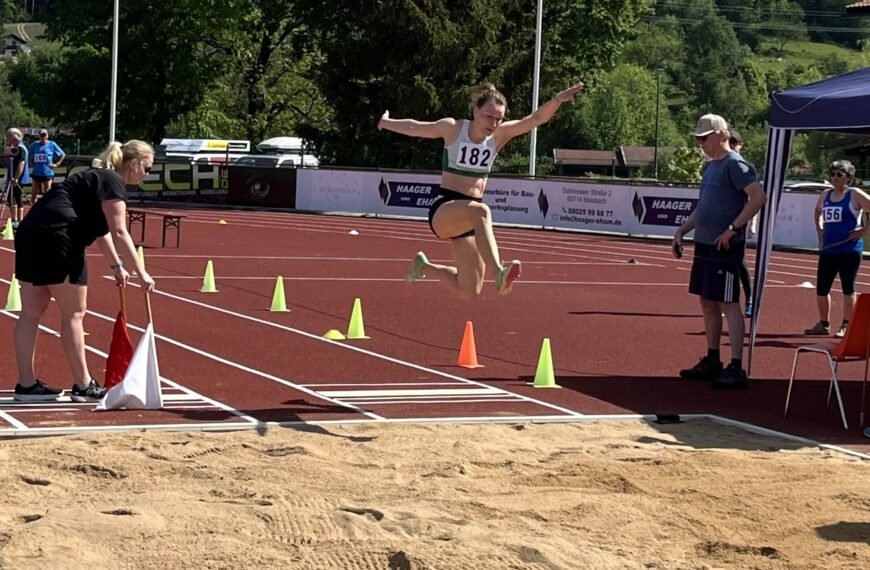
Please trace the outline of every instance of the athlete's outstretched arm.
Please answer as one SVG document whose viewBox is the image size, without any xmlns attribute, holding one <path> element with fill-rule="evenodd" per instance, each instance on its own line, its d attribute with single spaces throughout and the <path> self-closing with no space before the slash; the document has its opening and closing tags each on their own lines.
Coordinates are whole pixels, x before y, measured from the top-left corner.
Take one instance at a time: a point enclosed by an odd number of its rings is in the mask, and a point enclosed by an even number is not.
<svg viewBox="0 0 870 570">
<path fill-rule="evenodd" d="M 507 143 L 510 139 L 522 135 L 543 124 L 550 120 L 555 113 L 563 103 L 573 100 L 574 96 L 583 90 L 585 86 L 582 82 L 579 82 L 560 92 L 530 115 L 518 120 L 504 122 L 497 130 L 497 137 L 500 147 Z"/>
<path fill-rule="evenodd" d="M 446 118 L 433 122 L 423 122 L 411 119 L 391 119 L 388 110 L 382 116 L 378 124 L 378 130 L 387 130 L 414 137 L 435 139 L 436 138 L 448 138 L 456 124 L 455 120 L 451 118 Z"/>
</svg>

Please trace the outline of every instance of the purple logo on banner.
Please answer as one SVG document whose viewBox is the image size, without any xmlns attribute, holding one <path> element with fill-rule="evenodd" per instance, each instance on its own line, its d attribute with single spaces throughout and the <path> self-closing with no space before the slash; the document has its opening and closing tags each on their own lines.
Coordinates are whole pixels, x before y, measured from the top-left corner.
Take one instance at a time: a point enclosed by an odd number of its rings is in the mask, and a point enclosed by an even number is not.
<svg viewBox="0 0 870 570">
<path fill-rule="evenodd" d="M 440 186 L 438 184 L 392 181 L 386 181 L 382 178 L 379 187 L 379 195 L 386 206 L 405 207 L 427 208 L 438 198 Z"/>
<path fill-rule="evenodd" d="M 697 203 L 697 199 L 691 198 L 679 198 L 655 196 L 647 196 L 641 197 L 635 193 L 632 206 L 635 215 L 640 223 L 644 225 L 679 226 L 685 221 L 694 209 Z"/>
</svg>

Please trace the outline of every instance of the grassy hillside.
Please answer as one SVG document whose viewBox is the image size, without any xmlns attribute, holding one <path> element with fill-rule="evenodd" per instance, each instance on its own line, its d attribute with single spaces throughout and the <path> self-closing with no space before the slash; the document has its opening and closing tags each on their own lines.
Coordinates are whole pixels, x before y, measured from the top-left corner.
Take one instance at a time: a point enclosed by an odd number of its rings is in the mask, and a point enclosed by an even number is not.
<svg viewBox="0 0 870 570">
<path fill-rule="evenodd" d="M 758 55 L 758 62 L 763 69 L 772 69 L 784 65 L 795 63 L 807 66 L 817 63 L 820 59 L 830 57 L 837 57 L 848 63 L 848 69 L 856 69 L 868 65 L 862 52 L 845 48 L 837 45 L 817 43 L 806 41 L 789 41 L 784 47 L 784 52 L 782 56 L 771 55 L 778 51 L 778 47 L 774 41 L 767 40 L 762 42 L 758 52 L 766 55 Z"/>
</svg>

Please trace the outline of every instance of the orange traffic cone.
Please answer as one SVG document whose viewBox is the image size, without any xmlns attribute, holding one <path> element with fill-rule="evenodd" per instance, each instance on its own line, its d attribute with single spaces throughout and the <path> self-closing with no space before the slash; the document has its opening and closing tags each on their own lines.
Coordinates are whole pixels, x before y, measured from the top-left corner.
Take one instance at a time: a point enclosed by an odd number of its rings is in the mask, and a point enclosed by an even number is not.
<svg viewBox="0 0 870 570">
<path fill-rule="evenodd" d="M 458 360 L 459 366 L 471 369 L 483 367 L 478 361 L 473 329 L 473 325 L 471 321 L 467 321 L 466 323 Z"/>
</svg>

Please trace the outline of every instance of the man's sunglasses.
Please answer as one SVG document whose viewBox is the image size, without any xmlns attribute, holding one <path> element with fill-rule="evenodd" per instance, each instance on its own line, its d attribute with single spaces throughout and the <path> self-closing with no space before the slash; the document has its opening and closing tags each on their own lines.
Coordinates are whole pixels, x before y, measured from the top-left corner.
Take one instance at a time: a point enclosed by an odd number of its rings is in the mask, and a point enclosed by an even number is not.
<svg viewBox="0 0 870 570">
<path fill-rule="evenodd" d="M 832 177 L 849 177 L 847 176 L 849 175 L 844 172 L 840 171 L 832 171 L 828 174 Z"/>
<path fill-rule="evenodd" d="M 712 133 L 708 133 L 708 134 L 700 136 L 695 137 L 697 142 L 700 143 L 706 142 L 706 141 Z"/>
</svg>

